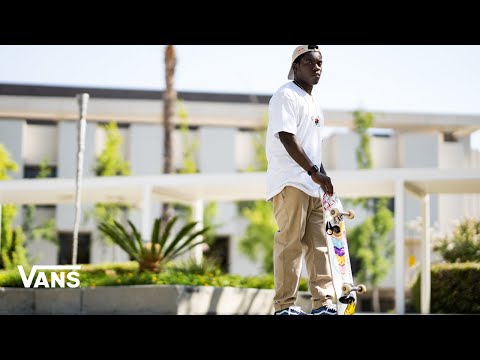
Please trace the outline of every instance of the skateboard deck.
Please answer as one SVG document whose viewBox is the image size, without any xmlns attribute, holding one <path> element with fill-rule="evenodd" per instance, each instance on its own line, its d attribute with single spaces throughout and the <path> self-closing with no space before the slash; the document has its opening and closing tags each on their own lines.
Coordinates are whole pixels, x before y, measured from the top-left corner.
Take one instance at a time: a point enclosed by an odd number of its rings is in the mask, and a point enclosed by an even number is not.
<svg viewBox="0 0 480 360">
<path fill-rule="evenodd" d="M 354 315 L 357 301 L 357 292 L 362 293 L 367 290 L 364 285 L 354 286 L 353 277 L 350 261 L 345 223 L 345 219 L 354 217 L 353 211 L 345 211 L 339 197 L 334 193 L 332 197 L 327 194 L 320 188 L 319 193 L 324 209 L 324 216 L 325 230 L 327 234 L 328 257 L 335 294 L 338 315 Z"/>
</svg>

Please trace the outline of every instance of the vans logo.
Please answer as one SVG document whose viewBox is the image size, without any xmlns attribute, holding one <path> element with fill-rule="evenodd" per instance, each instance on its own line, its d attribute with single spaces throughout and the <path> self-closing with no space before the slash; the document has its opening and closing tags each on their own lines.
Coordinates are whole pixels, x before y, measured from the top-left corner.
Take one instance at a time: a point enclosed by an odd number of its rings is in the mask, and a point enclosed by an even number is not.
<svg viewBox="0 0 480 360">
<path fill-rule="evenodd" d="M 28 278 L 22 265 L 18 265 L 18 269 L 24 286 L 26 288 L 39 288 L 37 287 L 54 288 L 56 287 L 63 288 L 67 287 L 72 288 L 76 288 L 80 286 L 79 273 L 71 270 L 80 270 L 81 266 L 79 265 L 33 265 L 28 276 Z M 44 270 L 50 270 L 50 284 L 47 275 Z M 36 279 L 32 287 L 32 284 L 36 274 L 37 274 Z"/>
</svg>

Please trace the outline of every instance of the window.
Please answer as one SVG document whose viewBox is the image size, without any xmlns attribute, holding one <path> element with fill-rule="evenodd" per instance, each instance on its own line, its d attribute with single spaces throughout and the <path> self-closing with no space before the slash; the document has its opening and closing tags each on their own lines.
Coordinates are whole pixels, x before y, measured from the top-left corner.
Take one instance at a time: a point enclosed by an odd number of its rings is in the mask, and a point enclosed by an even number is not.
<svg viewBox="0 0 480 360">
<path fill-rule="evenodd" d="M 225 273 L 229 271 L 229 236 L 215 236 L 213 243 L 210 247 L 204 254 L 205 258 L 207 258 L 216 261 L 219 265 L 221 269 Z"/>
<path fill-rule="evenodd" d="M 59 251 L 58 264 L 62 265 L 65 264 L 72 264 L 72 257 L 73 253 L 72 249 L 73 243 L 73 232 L 59 232 L 59 239 L 60 247 Z M 91 233 L 80 232 L 78 236 L 77 264 L 86 264 L 90 263 Z"/>
<path fill-rule="evenodd" d="M 25 165 L 24 168 L 24 178 L 32 179 L 33 178 L 37 178 L 39 173 L 40 173 L 40 166 L 38 165 Z M 50 175 L 47 177 L 57 177 L 57 166 L 55 165 L 49 165 L 48 167 L 50 170 Z"/>
</svg>

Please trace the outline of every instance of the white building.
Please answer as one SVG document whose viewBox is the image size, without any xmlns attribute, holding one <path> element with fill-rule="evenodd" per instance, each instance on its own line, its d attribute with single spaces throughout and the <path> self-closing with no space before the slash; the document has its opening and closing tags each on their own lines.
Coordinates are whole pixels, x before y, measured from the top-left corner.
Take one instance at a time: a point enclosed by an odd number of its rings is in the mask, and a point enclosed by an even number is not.
<svg viewBox="0 0 480 360">
<path fill-rule="evenodd" d="M 77 88 L 0 84 L 0 142 L 7 148 L 20 171 L 13 176 L 19 178 L 34 177 L 42 160 L 46 159 L 57 177 L 74 178 L 76 169 L 76 145 L 78 110 L 75 94 L 86 92 L 91 96 L 88 104 L 84 177 L 93 176 L 92 169 L 96 156 L 104 147 L 104 134 L 99 125 L 112 121 L 118 122 L 124 141 L 122 148 L 124 157 L 129 161 L 133 175 L 153 175 L 162 173 L 163 163 L 162 91 Z M 480 152 L 471 148 L 471 134 L 480 128 L 480 115 L 374 113 L 376 129 L 372 129 L 371 144 L 375 168 L 436 168 L 441 169 L 480 168 Z M 196 158 L 200 173 L 236 173 L 250 165 L 253 159 L 252 134 L 263 122 L 267 114 L 269 96 L 178 92 L 178 96 L 185 104 L 191 136 L 199 140 L 199 147 Z M 331 129 L 330 135 L 324 142 L 324 163 L 327 170 L 356 170 L 355 150 L 360 139 L 352 130 L 352 112 L 325 109 L 325 122 Z M 226 261 L 230 272 L 246 275 L 259 273 L 260 266 L 249 261 L 238 252 L 237 243 L 246 226 L 246 221 L 238 215 L 236 203 L 220 202 L 217 223 L 224 224 L 217 229 L 218 243 L 226 249 Z M 61 242 L 60 253 L 56 247 L 46 242 L 35 242 L 28 246 L 31 254 L 41 256 L 39 262 L 45 264 L 64 262 L 70 248 L 74 217 L 73 205 L 42 206 L 36 211 L 43 217 L 55 217 Z M 461 196 L 439 195 L 430 197 L 431 224 L 436 231 L 445 234 L 451 231 L 455 221 L 462 217 L 480 217 L 480 199 L 478 195 Z M 79 262 L 123 261 L 126 257 L 121 250 L 105 246 L 96 239 L 94 223 L 90 221 L 81 225 Z M 418 257 L 420 233 L 413 230 L 406 230 L 406 254 Z M 405 205 L 405 217 L 408 223 L 416 220 L 420 214 L 419 202 L 407 198 Z M 178 128 L 174 135 L 174 163 L 177 169 L 182 166 L 182 140 Z M 133 209 L 129 216 L 139 223 L 139 212 Z M 161 205 L 156 204 L 151 217 L 159 216 Z M 382 284 L 390 288 L 394 280 L 390 275 Z M 362 220 L 362 216 L 357 216 L 357 222 Z M 181 119 L 175 118 L 176 125 Z"/>
</svg>

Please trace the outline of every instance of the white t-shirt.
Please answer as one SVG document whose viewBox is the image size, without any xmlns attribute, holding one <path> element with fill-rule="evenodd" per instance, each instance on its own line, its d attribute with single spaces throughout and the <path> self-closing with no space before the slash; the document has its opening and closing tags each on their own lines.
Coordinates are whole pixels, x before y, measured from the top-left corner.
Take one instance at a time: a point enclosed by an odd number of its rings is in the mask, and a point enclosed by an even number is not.
<svg viewBox="0 0 480 360">
<path fill-rule="evenodd" d="M 269 119 L 266 138 L 266 153 L 268 164 L 266 198 L 268 202 L 286 186 L 293 186 L 314 197 L 318 197 L 319 185 L 314 182 L 305 170 L 292 159 L 281 142 L 278 133 L 284 131 L 295 135 L 307 155 L 313 163 L 320 167 L 322 162 L 322 138 L 324 126 L 324 117 L 321 109 L 312 96 L 292 82 L 288 82 L 277 90 L 270 100 L 269 105 Z"/>
</svg>

